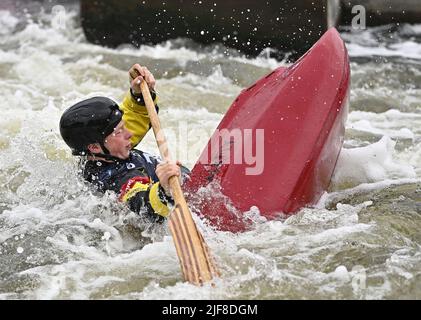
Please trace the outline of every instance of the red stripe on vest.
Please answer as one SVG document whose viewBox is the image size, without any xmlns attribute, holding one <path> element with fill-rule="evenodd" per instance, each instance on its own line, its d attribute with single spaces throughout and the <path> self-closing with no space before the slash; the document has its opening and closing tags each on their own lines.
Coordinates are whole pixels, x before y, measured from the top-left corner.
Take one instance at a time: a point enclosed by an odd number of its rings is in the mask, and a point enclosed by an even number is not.
<svg viewBox="0 0 421 320">
<path fill-rule="evenodd" d="M 121 202 L 123 198 L 128 191 L 131 190 L 136 183 L 139 182 L 143 184 L 149 184 L 150 182 L 150 178 L 148 177 L 137 176 L 130 179 L 121 187 L 120 192 L 119 199 Z"/>
</svg>

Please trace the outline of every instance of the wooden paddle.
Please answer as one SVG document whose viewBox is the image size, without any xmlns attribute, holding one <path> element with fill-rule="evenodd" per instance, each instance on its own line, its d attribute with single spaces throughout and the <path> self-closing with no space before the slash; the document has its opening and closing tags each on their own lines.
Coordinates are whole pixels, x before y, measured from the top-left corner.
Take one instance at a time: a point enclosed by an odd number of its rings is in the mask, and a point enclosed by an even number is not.
<svg viewBox="0 0 421 320">
<path fill-rule="evenodd" d="M 169 226 L 173 238 L 183 274 L 186 281 L 198 285 L 211 280 L 215 276 L 219 276 L 219 273 L 215 265 L 212 257 L 206 244 L 193 219 L 189 208 L 184 197 L 178 177 L 172 176 L 169 180 L 172 195 L 175 202 L 175 207 L 169 217 Z M 165 136 L 161 128 L 161 125 L 146 81 L 141 81 L 141 90 L 150 119 L 153 130 L 161 156 L 166 161 L 171 161 L 168 148 Z M 130 74 L 133 79 L 140 75 L 136 69 L 136 75 Z"/>
</svg>

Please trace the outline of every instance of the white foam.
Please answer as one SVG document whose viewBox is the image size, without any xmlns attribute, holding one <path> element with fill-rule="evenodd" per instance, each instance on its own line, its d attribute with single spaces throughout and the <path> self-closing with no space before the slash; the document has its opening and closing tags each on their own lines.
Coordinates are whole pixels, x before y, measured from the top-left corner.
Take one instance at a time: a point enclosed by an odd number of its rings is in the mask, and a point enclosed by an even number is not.
<svg viewBox="0 0 421 320">
<path fill-rule="evenodd" d="M 413 167 L 407 164 L 399 162 L 394 156 L 395 151 L 394 148 L 396 144 L 393 140 L 385 136 L 377 142 L 367 146 L 358 148 L 348 149 L 342 148 L 332 180 L 333 187 L 343 184 L 356 186 L 363 183 L 376 182 L 388 179 L 405 178 L 416 178 L 416 173 Z"/>
<path fill-rule="evenodd" d="M 31 84 L 37 87 L 37 90 L 47 90 L 53 93 L 58 93 L 74 85 L 73 81 L 69 74 L 65 72 L 60 71 L 64 69 L 61 60 L 58 56 L 50 54 L 44 51 L 38 51 L 33 53 L 29 52 L 19 61 L 21 62 L 15 64 L 12 71 L 17 75 L 21 82 L 27 84 L 25 85 Z"/>
<path fill-rule="evenodd" d="M 388 47 L 381 46 L 369 47 L 354 43 L 348 43 L 347 48 L 350 56 L 353 57 L 378 56 L 389 57 L 402 57 L 420 60 L 421 58 L 421 44 L 414 41 L 407 41 L 397 44 L 393 44 Z"/>
<path fill-rule="evenodd" d="M 6 35 L 12 33 L 17 25 L 19 21 L 18 18 L 14 17 L 9 11 L 6 11 L 0 10 L 0 35 Z"/>
<path fill-rule="evenodd" d="M 414 35 L 421 34 L 421 24 L 405 24 L 401 26 L 402 29 L 402 33 L 406 35 Z"/>
<path fill-rule="evenodd" d="M 168 40 L 163 43 L 152 46 L 146 45 L 141 45 L 140 48 L 129 48 L 117 49 L 119 53 L 124 54 L 138 56 L 147 56 L 156 59 L 169 59 L 177 61 L 181 66 L 185 66 L 187 62 L 192 61 L 198 61 L 205 58 L 206 54 L 202 54 L 187 48 L 183 46 L 179 48 L 174 48 L 173 46 L 174 40 Z"/>
<path fill-rule="evenodd" d="M 342 198 L 351 196 L 357 194 L 366 193 L 371 191 L 380 190 L 390 186 L 396 185 L 409 184 L 415 184 L 421 182 L 421 178 L 403 178 L 399 179 L 387 179 L 382 181 L 370 183 L 363 183 L 351 188 L 339 191 L 324 194 L 323 198 L 321 198 L 316 208 L 322 208 L 326 207 L 326 204 L 329 203 L 331 199 L 336 199 L 338 196 Z"/>
<path fill-rule="evenodd" d="M 279 61 L 274 58 L 271 58 L 269 54 L 270 51 L 266 50 L 263 50 L 261 54 L 254 58 L 246 58 L 245 56 L 237 57 L 229 57 L 228 59 L 246 64 L 250 64 L 258 67 L 267 68 L 271 70 L 273 70 L 281 66 L 287 67 L 291 64 L 287 64 L 285 60 L 283 61 Z"/>
<path fill-rule="evenodd" d="M 13 225 L 26 223 L 26 224 L 34 226 L 38 225 L 44 218 L 44 214 L 42 210 L 34 207 L 23 205 L 17 207 L 12 210 L 5 210 L 2 217 L 9 223 Z"/>
<path fill-rule="evenodd" d="M 371 122 L 367 120 L 360 120 L 348 125 L 348 128 L 364 132 L 366 132 L 374 134 L 380 136 L 387 134 L 394 138 L 410 139 L 413 140 L 415 136 L 413 132 L 407 128 L 401 128 L 395 131 L 388 132 L 385 130 L 381 130 L 377 128 L 375 128 Z"/>
<path fill-rule="evenodd" d="M 407 39 L 399 37 L 402 35 L 410 35 L 419 36 L 421 33 L 421 24 L 415 25 L 404 24 L 399 28 L 401 28 L 398 34 L 391 34 L 391 37 L 395 37 L 397 39 L 392 43 L 385 41 L 380 43 L 376 34 L 378 32 L 383 32 L 387 31 L 388 26 L 382 26 L 374 28 L 368 28 L 367 30 L 355 32 L 345 32 L 340 35 L 346 40 L 348 52 L 351 57 L 368 57 L 372 56 L 391 57 L 401 57 L 421 60 L 421 44 L 413 38 Z"/>
<path fill-rule="evenodd" d="M 409 147 L 394 153 L 395 159 L 412 166 L 419 177 L 420 176 L 421 156 L 420 148 L 421 142 L 419 138 L 421 134 L 421 114 L 417 113 L 403 112 L 395 109 L 391 109 L 383 113 L 377 113 L 358 111 L 354 111 L 349 114 L 348 121 L 346 125 L 348 130 L 352 130 L 351 135 L 355 135 L 355 132 L 359 132 L 369 136 L 373 135 L 378 137 L 387 136 L 398 142 L 407 140 L 406 144 L 413 143 Z M 353 144 L 351 140 L 347 140 L 346 144 L 351 145 Z"/>
<path fill-rule="evenodd" d="M 91 299 L 93 294 L 101 297 L 101 289 L 112 285 L 118 287 L 118 283 L 123 283 L 123 289 L 137 284 L 132 282 L 138 275 L 139 270 L 142 270 L 143 277 L 149 277 L 154 280 L 158 273 L 164 279 L 166 274 L 171 275 L 180 276 L 179 264 L 176 256 L 175 249 L 172 243 L 172 239 L 167 237 L 163 241 L 148 245 L 139 250 L 126 254 L 119 253 L 117 256 L 107 256 L 103 254 L 94 247 L 80 246 L 77 252 L 84 255 L 84 258 L 77 261 L 71 261 L 58 265 L 51 265 L 36 267 L 22 272 L 22 274 L 34 274 L 39 276 L 41 283 L 40 287 L 35 291 L 35 297 L 42 297 L 42 299 L 58 299 L 62 298 L 79 299 Z M 78 290 L 71 290 L 72 283 L 78 283 Z M 97 254 L 86 254 L 90 251 Z M 74 250 L 78 247 L 74 245 Z M 120 294 L 115 292 L 117 296 Z"/>
<path fill-rule="evenodd" d="M 350 280 L 350 276 L 346 267 L 342 265 L 336 268 L 334 272 L 331 273 L 331 276 L 335 278 L 345 282 Z"/>
<path fill-rule="evenodd" d="M 19 59 L 16 55 L 16 54 L 9 52 L 2 51 L 0 47 L 0 64 L 13 63 L 17 62 Z"/>
<path fill-rule="evenodd" d="M 231 79 L 225 77 L 222 70 L 220 65 L 216 65 L 211 75 L 205 77 L 191 73 L 186 73 L 182 75 L 176 77 L 169 80 L 165 79 L 162 80 L 162 85 L 169 83 L 176 83 L 178 87 L 182 90 L 194 90 L 199 91 L 198 94 L 210 93 L 212 94 L 225 95 L 234 98 L 237 93 L 242 89 L 232 83 Z"/>
</svg>

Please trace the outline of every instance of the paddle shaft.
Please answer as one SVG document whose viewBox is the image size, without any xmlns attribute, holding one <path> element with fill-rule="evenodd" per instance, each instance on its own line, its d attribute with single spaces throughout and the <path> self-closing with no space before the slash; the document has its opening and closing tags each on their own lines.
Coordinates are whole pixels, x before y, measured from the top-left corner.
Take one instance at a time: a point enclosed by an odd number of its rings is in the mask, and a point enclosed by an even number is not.
<svg viewBox="0 0 421 320">
<path fill-rule="evenodd" d="M 175 208 L 170 215 L 169 220 L 170 231 L 171 231 L 185 280 L 191 283 L 198 285 L 211 280 L 215 276 L 219 275 L 208 248 L 193 219 L 189 208 L 184 197 L 178 177 L 173 176 L 169 178 L 169 183 L 175 204 Z M 146 81 L 141 81 L 141 89 L 150 120 L 161 156 L 166 161 L 171 161 L 168 146 L 165 136 L 162 130 L 160 122 Z"/>
</svg>

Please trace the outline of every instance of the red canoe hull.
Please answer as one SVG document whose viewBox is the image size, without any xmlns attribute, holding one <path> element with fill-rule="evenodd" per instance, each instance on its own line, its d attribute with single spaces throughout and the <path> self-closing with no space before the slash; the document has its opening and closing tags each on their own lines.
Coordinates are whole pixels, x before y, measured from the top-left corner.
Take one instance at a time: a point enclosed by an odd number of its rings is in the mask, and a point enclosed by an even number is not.
<svg viewBox="0 0 421 320">
<path fill-rule="evenodd" d="M 350 84 L 350 72 L 349 59 L 345 46 L 336 29 L 332 28 L 304 55 L 295 63 L 288 68 L 278 68 L 241 93 L 233 103 L 221 122 L 192 171 L 191 180 L 186 183 L 185 188 L 194 207 L 218 229 L 236 232 L 244 230 L 247 226 L 247 220 L 242 216 L 253 206 L 257 207 L 261 215 L 271 220 L 283 214 L 291 214 L 303 207 L 315 204 L 328 187 L 343 143 L 348 108 Z M 232 133 L 242 133 L 238 141 L 233 135 L 227 140 L 220 139 L 222 130 Z M 229 163 L 220 154 L 227 150 L 231 158 Z M 252 163 L 253 158 L 246 158 L 246 150 L 255 157 Z M 222 147 L 216 148 L 215 141 L 219 141 Z M 241 150 L 234 148 L 242 141 Z M 239 152 L 243 152 L 242 157 L 235 159 Z"/>
</svg>

